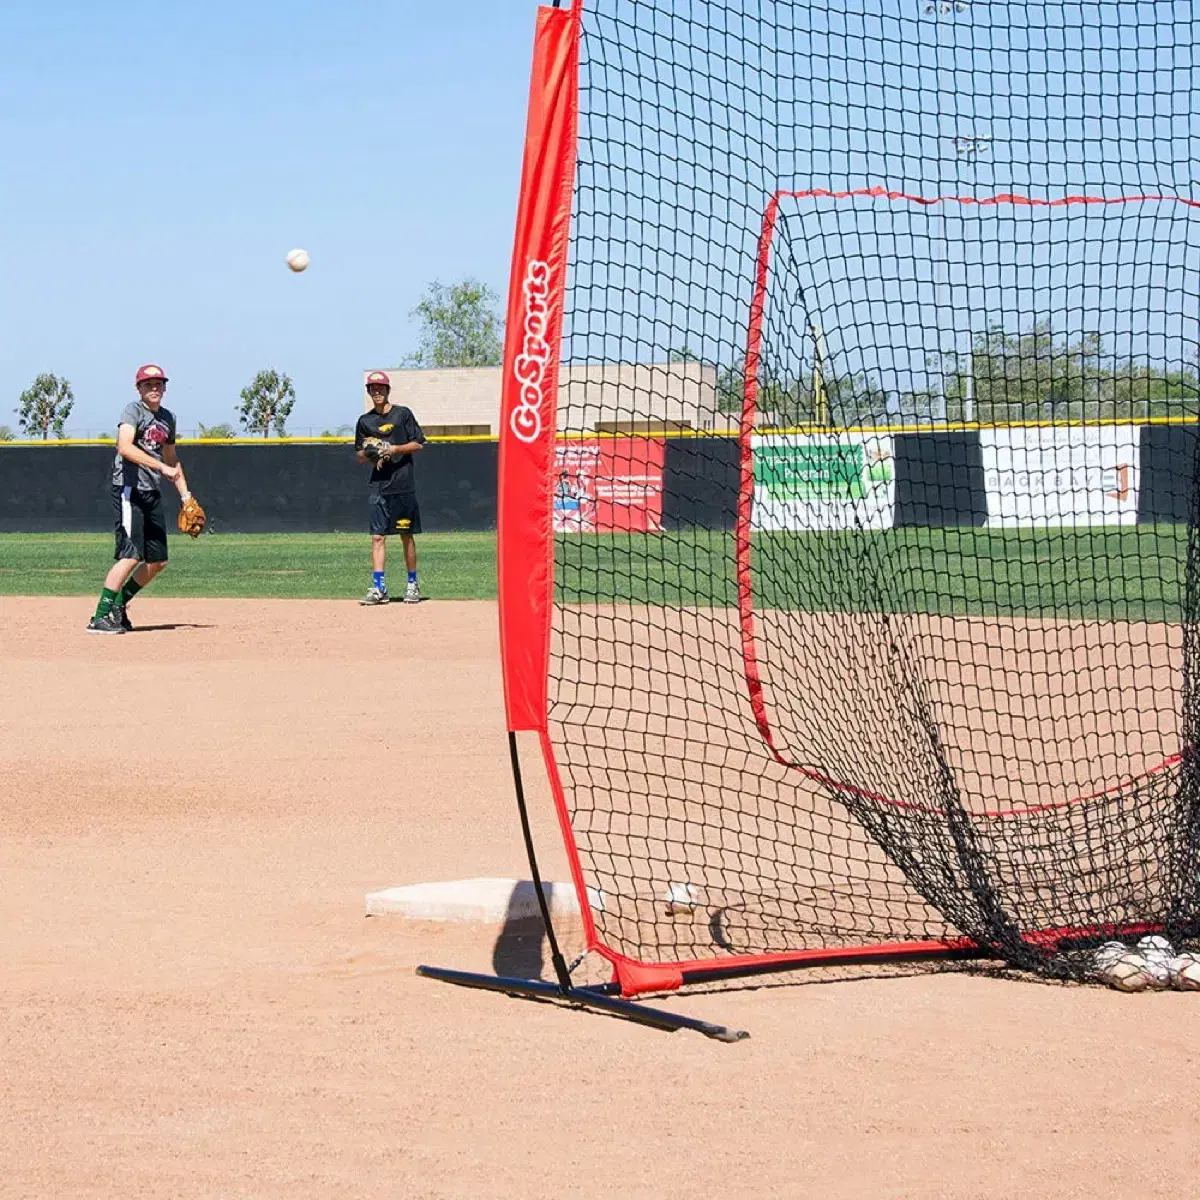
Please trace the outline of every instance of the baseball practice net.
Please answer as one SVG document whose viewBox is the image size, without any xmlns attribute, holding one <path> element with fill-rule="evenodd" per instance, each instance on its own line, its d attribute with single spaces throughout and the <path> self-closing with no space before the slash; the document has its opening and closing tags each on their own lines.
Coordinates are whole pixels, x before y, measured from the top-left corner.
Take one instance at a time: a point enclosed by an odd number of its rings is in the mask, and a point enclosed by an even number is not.
<svg viewBox="0 0 1200 1200">
<path fill-rule="evenodd" d="M 834 5 L 775 0 L 579 0 L 573 9 L 541 10 L 508 326 L 500 476 L 501 604 L 509 730 L 539 733 L 592 949 L 612 961 L 624 995 L 721 972 L 897 954 L 981 952 L 1045 975 L 1080 978 L 1098 941 L 1153 931 L 1187 942 L 1200 915 L 1200 795 L 1196 770 L 1198 574 L 1196 460 L 1200 238 L 1188 139 L 1197 118 L 1196 24 L 1189 4 L 850 0 Z"/>
</svg>

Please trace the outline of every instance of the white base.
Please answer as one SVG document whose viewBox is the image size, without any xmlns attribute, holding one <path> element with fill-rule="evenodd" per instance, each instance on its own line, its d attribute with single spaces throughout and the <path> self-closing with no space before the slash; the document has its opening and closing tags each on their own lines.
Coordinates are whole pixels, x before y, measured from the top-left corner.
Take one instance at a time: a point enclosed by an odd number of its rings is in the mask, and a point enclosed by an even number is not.
<svg viewBox="0 0 1200 1200">
<path fill-rule="evenodd" d="M 366 912 L 368 916 L 395 915 L 426 921 L 500 923 L 539 918 L 540 910 L 532 881 L 497 878 L 478 878 L 465 880 L 437 882 L 389 888 L 366 895 Z M 573 885 L 564 883 L 544 883 L 552 919 L 578 917 L 579 909 Z"/>
</svg>

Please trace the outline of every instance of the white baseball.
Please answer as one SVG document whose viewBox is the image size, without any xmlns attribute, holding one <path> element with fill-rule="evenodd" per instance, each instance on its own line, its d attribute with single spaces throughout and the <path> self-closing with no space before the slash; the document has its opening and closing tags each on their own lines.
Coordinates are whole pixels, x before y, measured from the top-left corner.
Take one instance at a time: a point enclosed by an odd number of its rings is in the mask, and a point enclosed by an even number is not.
<svg viewBox="0 0 1200 1200">
<path fill-rule="evenodd" d="M 1160 989 L 1170 986 L 1171 972 L 1171 964 L 1175 957 L 1175 950 L 1166 938 L 1159 936 L 1149 936 L 1141 939 L 1138 943 L 1137 949 L 1143 958 L 1152 981 L 1151 986 Z"/>
<path fill-rule="evenodd" d="M 1200 954 L 1192 953 L 1183 953 L 1172 960 L 1170 970 L 1171 986 L 1178 990 L 1193 990 L 1200 991 Z"/>
<path fill-rule="evenodd" d="M 690 910 L 703 903 L 703 894 L 700 888 L 690 882 L 669 882 L 664 897 L 668 914 Z"/>
<path fill-rule="evenodd" d="M 1102 974 L 1128 954 L 1130 949 L 1123 943 L 1116 941 L 1110 941 L 1099 947 L 1093 954 L 1092 965 L 1095 973 Z"/>
<path fill-rule="evenodd" d="M 308 266 L 310 261 L 308 252 L 306 250 L 297 248 L 290 251 L 286 257 L 286 261 L 289 268 L 294 272 L 303 272 Z"/>
<path fill-rule="evenodd" d="M 1175 953 L 1171 943 L 1168 939 L 1162 936 L 1155 935 L 1142 937 L 1137 944 L 1138 951 L 1144 954 L 1152 952 L 1165 953 L 1173 957 Z"/>
<path fill-rule="evenodd" d="M 1124 953 L 1118 953 L 1114 950 L 1098 955 L 1093 978 L 1118 990 L 1126 992 L 1140 992 L 1160 986 L 1142 955 L 1135 950 L 1124 947 Z M 1102 947 L 1101 951 L 1106 951 L 1108 947 Z"/>
</svg>

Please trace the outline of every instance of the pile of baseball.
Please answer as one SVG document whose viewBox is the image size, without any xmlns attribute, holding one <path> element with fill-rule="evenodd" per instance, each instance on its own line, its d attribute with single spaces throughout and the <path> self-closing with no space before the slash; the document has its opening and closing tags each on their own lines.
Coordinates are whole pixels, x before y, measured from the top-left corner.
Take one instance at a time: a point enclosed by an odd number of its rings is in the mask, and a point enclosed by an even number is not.
<svg viewBox="0 0 1200 1200">
<path fill-rule="evenodd" d="M 1170 942 L 1162 936 L 1142 937 L 1135 948 L 1116 941 L 1106 943 L 1095 951 L 1092 963 L 1092 979 L 1125 992 L 1173 989 L 1185 991 L 1200 991 L 1200 953 L 1176 954 Z"/>
</svg>

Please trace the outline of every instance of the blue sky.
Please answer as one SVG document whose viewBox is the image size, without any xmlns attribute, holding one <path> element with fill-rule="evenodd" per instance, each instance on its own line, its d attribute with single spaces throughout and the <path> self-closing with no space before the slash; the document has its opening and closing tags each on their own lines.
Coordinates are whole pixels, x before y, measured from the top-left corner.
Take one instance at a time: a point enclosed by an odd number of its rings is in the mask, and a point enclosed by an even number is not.
<svg viewBox="0 0 1200 1200">
<path fill-rule="evenodd" d="M 660 361 L 679 346 L 718 364 L 737 365 L 744 354 L 763 212 L 777 188 L 850 190 L 877 185 L 925 197 L 1017 194 L 1045 200 L 1080 194 L 1114 199 L 1142 194 L 1193 197 L 1200 150 L 1200 26 L 1193 0 L 744 0 L 589 0 L 582 75 L 583 109 L 575 230 L 579 239 L 566 342 L 568 355 L 593 361 Z M 772 287 L 767 307 L 774 353 L 798 352 L 811 342 L 802 308 L 822 325 L 833 370 L 842 375 L 891 364 L 887 386 L 903 390 L 940 384 L 940 373 L 926 371 L 925 358 L 937 349 L 966 351 L 972 337 L 998 321 L 1013 333 L 1047 319 L 1060 337 L 1102 331 L 1112 352 L 1191 362 L 1200 334 L 1193 280 L 1200 261 L 1200 211 L 1173 204 L 1116 207 L 1088 217 L 1078 209 L 982 211 L 950 205 L 918 215 L 906 202 L 804 201 L 780 209 L 792 227 L 791 262 L 807 293 L 802 307 Z M 788 265 L 775 253 L 771 278 Z"/>
<path fill-rule="evenodd" d="M 360 410 L 361 369 L 396 362 L 414 346 L 416 331 L 408 316 L 428 281 L 474 275 L 505 293 L 515 209 L 536 4 L 531 0 L 418 3 L 413 0 L 215 0 L 189 6 L 137 0 L 2 0 L 0 15 L 0 424 L 15 425 L 15 399 L 39 371 L 69 377 L 76 397 L 71 429 L 112 430 L 139 362 L 160 361 L 172 377 L 169 399 L 183 429 L 233 418 L 237 394 L 259 368 L 274 367 L 291 373 L 299 394 L 291 425 L 299 430 L 351 422 Z M 313 266 L 299 277 L 287 271 L 283 256 L 295 245 L 310 250 Z"/>
<path fill-rule="evenodd" d="M 72 431 L 111 430 L 140 361 L 160 361 L 173 377 L 169 398 L 183 429 L 233 419 L 238 391 L 264 366 L 289 372 L 298 386 L 294 433 L 347 424 L 359 410 L 361 369 L 397 363 L 416 341 L 408 314 L 430 280 L 475 275 L 505 294 L 518 182 L 536 0 L 240 0 L 185 6 L 146 0 L 0 0 L 0 424 L 12 424 L 17 395 L 42 370 L 67 376 L 77 395 Z M 742 353 L 762 206 L 775 187 L 887 185 L 922 192 L 1189 192 L 1200 139 L 1200 67 L 1189 0 L 985 5 L 930 23 L 915 0 L 839 0 L 838 5 L 755 2 L 749 36 L 721 40 L 715 28 L 742 29 L 738 6 L 711 0 L 594 0 L 585 59 L 583 104 L 598 115 L 583 143 L 581 229 L 595 216 L 609 232 L 582 277 L 599 291 L 574 296 L 583 313 L 568 351 L 578 357 L 659 361 L 681 344 L 724 363 Z M 959 162 L 950 136 L 964 131 L 993 138 L 977 163 Z M 922 254 L 949 263 L 965 235 L 950 217 L 949 244 Z M 284 254 L 303 245 L 314 263 L 301 277 L 286 271 Z M 643 214 L 626 232 L 608 221 L 626 210 Z"/>
</svg>

